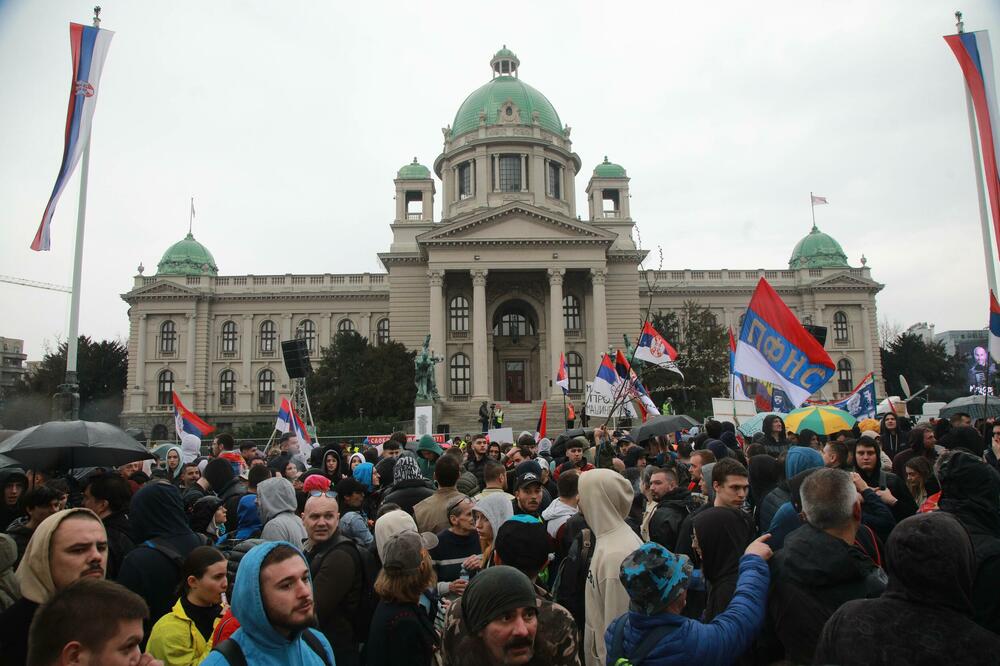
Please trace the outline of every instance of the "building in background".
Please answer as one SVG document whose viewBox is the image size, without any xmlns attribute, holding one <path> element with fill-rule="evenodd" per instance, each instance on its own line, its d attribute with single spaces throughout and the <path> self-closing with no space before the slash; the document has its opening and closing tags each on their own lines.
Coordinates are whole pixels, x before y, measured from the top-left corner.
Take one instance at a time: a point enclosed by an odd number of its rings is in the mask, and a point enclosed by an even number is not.
<svg viewBox="0 0 1000 666">
<path fill-rule="evenodd" d="M 27 357 L 23 352 L 24 348 L 24 341 L 19 339 L 0 337 L 0 398 L 4 397 L 13 385 L 24 376 L 27 371 L 25 364 Z"/>
<path fill-rule="evenodd" d="M 505 47 L 490 59 L 492 79 L 468 95 L 443 133 L 444 145 L 431 170 L 414 159 L 396 172 L 391 246 L 379 255 L 385 274 L 220 275 L 213 255 L 190 234 L 165 252 L 154 276 L 137 275 L 124 299 L 130 304 L 129 370 L 123 422 L 162 438 L 171 430 L 171 392 L 177 390 L 185 404 L 219 426 L 273 422 L 274 410 L 291 388 L 282 364 L 279 342 L 296 337 L 306 339 L 314 365 L 337 331 L 355 330 L 377 345 L 391 339 L 415 350 L 430 332 L 432 349 L 445 360 L 437 366 L 437 385 L 444 401 L 441 420 L 459 432 L 477 429 L 480 400 L 507 402 L 505 426 L 533 428 L 542 399 L 563 400 L 552 378 L 561 352 L 566 355 L 571 395 L 579 397 L 594 374 L 602 353 L 621 344 L 623 334 L 636 338 L 651 290 L 653 311 L 678 309 L 689 299 L 711 308 L 720 323 L 737 328 L 758 279 L 765 276 L 803 322 L 828 327 L 827 347 L 839 371 L 821 393 L 828 398 L 844 395 L 871 370 L 881 386 L 875 296 L 883 286 L 872 279 L 868 266 L 851 267 L 839 243 L 815 227 L 795 246 L 787 268 L 639 270 L 646 253 L 635 245 L 627 169 L 604 158 L 587 174 L 586 210 L 577 212 L 577 180 L 584 162 L 573 150 L 570 131 L 545 95 L 520 80 L 520 60 Z M 432 216 L 439 185 L 443 199 L 441 220 Z M 683 250 L 683 228 L 676 229 L 677 249 Z"/>
</svg>

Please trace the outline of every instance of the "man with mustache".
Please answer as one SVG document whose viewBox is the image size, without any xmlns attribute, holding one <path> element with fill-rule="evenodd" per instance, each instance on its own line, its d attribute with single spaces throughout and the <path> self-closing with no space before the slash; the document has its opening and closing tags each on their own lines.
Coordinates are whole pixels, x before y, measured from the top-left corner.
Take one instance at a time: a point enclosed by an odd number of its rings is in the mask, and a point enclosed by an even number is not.
<svg viewBox="0 0 1000 666">
<path fill-rule="evenodd" d="M 202 666 L 226 666 L 243 662 L 251 666 L 279 664 L 293 664 L 305 666 L 333 666 L 334 660 L 333 651 L 325 637 L 315 628 L 313 593 L 309 568 L 302 552 L 287 542 L 261 543 L 251 549 L 241 560 L 232 592 L 232 611 L 241 626 L 230 638 L 218 644 L 203 662 Z"/>
<path fill-rule="evenodd" d="M 0 615 L 0 664 L 20 665 L 26 663 L 28 632 L 33 618 L 40 605 L 48 602 L 55 593 L 82 578 L 104 579 L 107 561 L 107 537 L 103 524 L 96 514 L 87 509 L 78 508 L 60 511 L 43 520 L 34 531 L 17 571 L 17 577 L 23 597 Z"/>
</svg>

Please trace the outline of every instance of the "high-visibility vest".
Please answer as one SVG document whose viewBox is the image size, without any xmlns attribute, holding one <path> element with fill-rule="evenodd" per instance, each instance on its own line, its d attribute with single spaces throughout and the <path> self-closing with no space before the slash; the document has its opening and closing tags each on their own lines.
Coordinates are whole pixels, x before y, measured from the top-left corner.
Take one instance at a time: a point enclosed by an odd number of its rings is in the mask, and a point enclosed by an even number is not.
<svg viewBox="0 0 1000 666">
<path fill-rule="evenodd" d="M 567 416 L 568 420 L 575 420 L 575 412 L 574 407 L 572 403 L 568 403 L 567 408 Z"/>
</svg>

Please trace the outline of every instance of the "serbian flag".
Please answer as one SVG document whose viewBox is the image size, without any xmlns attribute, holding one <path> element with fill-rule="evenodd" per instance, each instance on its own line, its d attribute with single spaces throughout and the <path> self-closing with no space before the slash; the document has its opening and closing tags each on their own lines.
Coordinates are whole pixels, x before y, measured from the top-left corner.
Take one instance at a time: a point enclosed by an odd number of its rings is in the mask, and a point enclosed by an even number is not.
<svg viewBox="0 0 1000 666">
<path fill-rule="evenodd" d="M 995 135 L 1000 127 L 1000 115 L 998 111 L 994 71 L 989 36 L 985 30 L 944 36 L 945 40 L 958 60 L 973 102 L 980 140 L 984 173 L 995 237 L 1000 248 L 1000 177 L 998 173 L 998 164 L 1000 157 Z"/>
<path fill-rule="evenodd" d="M 835 365 L 823 347 L 807 332 L 765 279 L 761 278 L 750 301 L 736 347 L 733 371 L 766 381 L 783 390 L 790 400 L 792 407 L 798 407 L 815 392 L 825 385 L 835 372 Z"/>
<path fill-rule="evenodd" d="M 62 161 L 54 187 L 31 246 L 34 251 L 50 251 L 50 227 L 55 208 L 62 193 L 71 177 L 89 139 L 96 105 L 98 89 L 105 60 L 114 32 L 71 22 L 70 27 L 72 62 L 72 75 Z"/>
<path fill-rule="evenodd" d="M 283 397 L 279 409 L 275 426 L 275 430 L 283 434 L 291 430 L 301 442 L 312 446 L 312 440 L 303 422 L 294 409 L 288 398 Z"/>
<path fill-rule="evenodd" d="M 618 373 L 614 362 L 608 354 L 603 354 L 591 389 L 593 393 L 600 396 L 613 405 L 622 397 L 624 389 L 624 383 Z M 626 415 L 635 416 L 634 411 L 629 401 L 624 401 L 622 407 Z"/>
<path fill-rule="evenodd" d="M 989 348 L 991 359 L 1000 359 L 1000 304 L 991 289 L 990 296 L 989 338 Z"/>
<path fill-rule="evenodd" d="M 644 422 L 648 413 L 655 416 L 661 415 L 658 409 L 627 360 L 621 350 L 617 350 L 615 365 L 616 371 L 625 388 L 626 396 L 639 400 L 641 413 Z"/>
<path fill-rule="evenodd" d="M 729 336 L 729 359 L 730 373 L 731 399 L 745 400 L 749 399 L 746 395 L 743 383 L 742 375 L 734 371 L 735 363 L 736 343 L 732 328 L 730 327 L 728 332 Z"/>
<path fill-rule="evenodd" d="M 547 402 L 543 401 L 540 414 L 536 426 L 535 438 L 536 442 L 546 436 L 547 422 Z"/>
<path fill-rule="evenodd" d="M 565 395 L 568 394 L 568 375 L 566 362 L 564 354 L 561 351 L 558 368 L 556 370 L 556 379 L 555 384 L 561 387 Z"/>
<path fill-rule="evenodd" d="M 175 428 L 177 436 L 181 440 L 182 459 L 184 463 L 192 462 L 200 455 L 201 441 L 215 429 L 196 414 L 185 407 L 175 390 L 173 396 L 173 402 L 175 413 Z"/>
<path fill-rule="evenodd" d="M 634 358 L 662 367 L 678 374 L 683 378 L 683 374 L 675 362 L 678 355 L 677 351 L 659 334 L 649 321 L 646 321 L 634 353 Z"/>
</svg>

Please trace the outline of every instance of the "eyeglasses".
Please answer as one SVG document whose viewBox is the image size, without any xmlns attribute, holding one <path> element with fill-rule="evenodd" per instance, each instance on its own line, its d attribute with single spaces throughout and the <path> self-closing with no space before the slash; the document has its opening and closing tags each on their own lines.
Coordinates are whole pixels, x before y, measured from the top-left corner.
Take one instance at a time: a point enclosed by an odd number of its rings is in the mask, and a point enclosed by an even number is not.
<svg viewBox="0 0 1000 666">
<path fill-rule="evenodd" d="M 994 431 L 991 435 L 995 438 L 999 436 L 1000 436 L 1000 431 Z"/>
<path fill-rule="evenodd" d="M 308 492 L 310 497 L 316 497 L 325 496 L 329 498 L 337 498 L 337 493 L 332 490 L 323 491 L 319 490 L 312 490 Z"/>
</svg>

